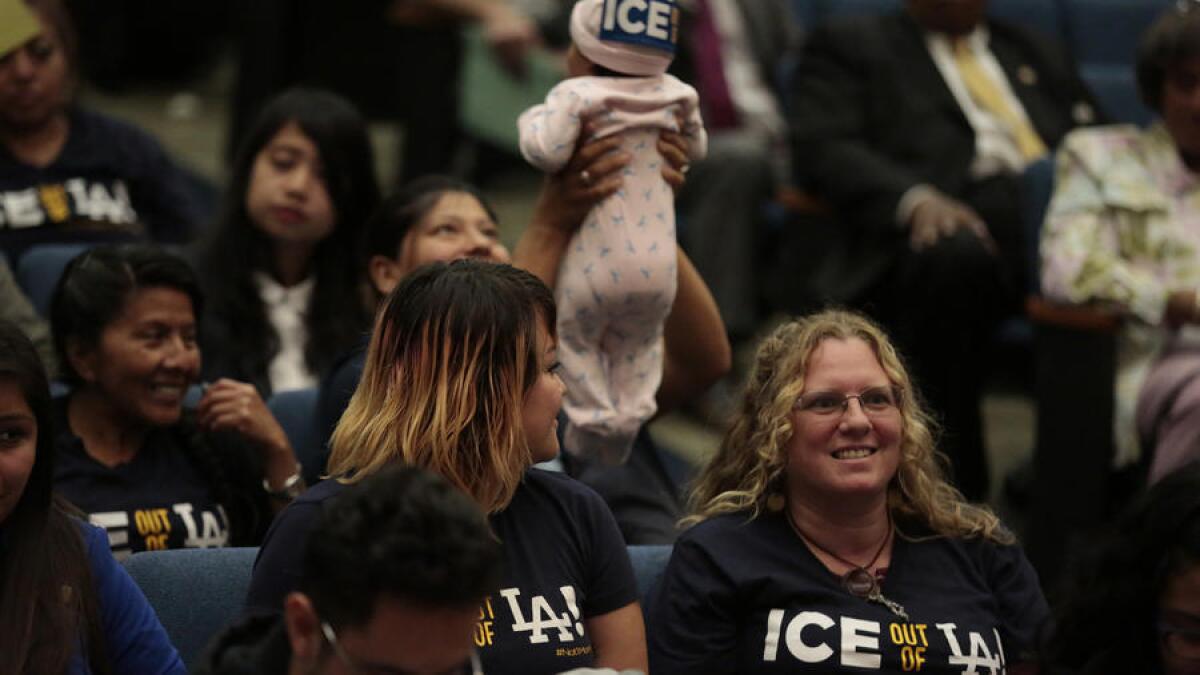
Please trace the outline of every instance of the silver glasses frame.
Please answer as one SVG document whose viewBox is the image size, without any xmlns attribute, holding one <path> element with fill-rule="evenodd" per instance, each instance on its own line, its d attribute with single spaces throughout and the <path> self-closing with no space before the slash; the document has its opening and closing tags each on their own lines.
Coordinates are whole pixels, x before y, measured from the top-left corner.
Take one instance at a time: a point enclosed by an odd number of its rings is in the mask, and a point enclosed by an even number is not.
<svg viewBox="0 0 1200 675">
<path fill-rule="evenodd" d="M 794 404 L 793 409 L 820 417 L 830 418 L 843 415 L 848 411 L 850 399 L 856 399 L 863 413 L 869 416 L 878 416 L 900 410 L 902 398 L 901 389 L 894 385 L 884 385 L 876 387 L 870 387 L 855 394 L 844 394 L 832 391 L 823 391 L 811 392 L 798 396 Z M 827 395 L 842 396 L 840 410 L 816 411 L 805 407 L 806 396 L 819 395 Z M 891 394 L 892 402 L 887 408 L 879 410 L 873 410 L 863 403 L 862 396 L 884 390 Z"/>
</svg>

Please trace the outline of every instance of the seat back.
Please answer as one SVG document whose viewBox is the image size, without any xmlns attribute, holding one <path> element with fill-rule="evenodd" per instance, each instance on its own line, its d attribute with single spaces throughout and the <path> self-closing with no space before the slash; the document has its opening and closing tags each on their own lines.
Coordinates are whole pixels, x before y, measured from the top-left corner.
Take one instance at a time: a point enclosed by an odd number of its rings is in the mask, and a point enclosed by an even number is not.
<svg viewBox="0 0 1200 675">
<path fill-rule="evenodd" d="M 1054 156 L 1047 156 L 1033 162 L 1028 165 L 1021 177 L 1021 213 L 1025 238 L 1029 293 L 1037 296 L 1040 292 L 1040 234 L 1053 189 L 1054 177 Z"/>
<path fill-rule="evenodd" d="M 17 281 L 36 309 L 44 318 L 49 316 L 50 303 L 55 289 L 68 263 L 74 258 L 92 245 L 85 243 L 70 243 L 68 244 L 42 244 L 31 247 L 22 254 L 17 263 Z"/>
<path fill-rule="evenodd" d="M 285 432 L 303 468 L 302 472 L 306 482 L 311 485 L 316 482 L 324 471 L 327 457 L 318 428 L 317 411 L 318 391 L 315 387 L 274 393 L 267 401 L 268 407 Z"/>
<path fill-rule="evenodd" d="M 258 548 L 184 549 L 135 553 L 121 563 L 146 596 L 184 662 L 190 668 L 196 665 L 209 641 L 241 613 Z"/>
<path fill-rule="evenodd" d="M 1172 4 L 1172 0 L 1060 0 L 1064 25 L 1064 33 L 1070 51 L 1079 65 L 1081 76 L 1095 94 L 1103 110 L 1113 121 L 1146 124 L 1153 115 L 1141 102 L 1138 94 L 1134 69 L 1137 46 L 1143 33 L 1160 13 Z"/>
<path fill-rule="evenodd" d="M 1028 28 L 1045 37 L 1058 41 L 1063 39 L 1064 26 L 1060 7 L 1058 2 L 1047 0 L 990 0 L 987 9 L 989 17 Z"/>
</svg>

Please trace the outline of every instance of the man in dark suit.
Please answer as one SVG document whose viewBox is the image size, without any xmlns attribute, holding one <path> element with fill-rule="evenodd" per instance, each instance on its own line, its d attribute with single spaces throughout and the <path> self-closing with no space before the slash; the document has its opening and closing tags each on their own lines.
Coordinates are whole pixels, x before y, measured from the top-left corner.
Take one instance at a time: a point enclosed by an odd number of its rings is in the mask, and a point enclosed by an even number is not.
<svg viewBox="0 0 1200 675">
<path fill-rule="evenodd" d="M 1045 154 L 1074 126 L 1094 122 L 1095 106 L 1068 57 L 1057 47 L 1024 30 L 985 18 L 986 0 L 907 0 L 905 11 L 890 15 L 856 18 L 824 26 L 810 36 L 793 83 L 791 119 L 798 181 L 832 205 L 839 246 L 825 257 L 816 280 L 823 298 L 864 306 L 892 329 L 913 365 L 920 388 L 945 425 L 943 448 L 951 458 L 958 486 L 971 499 L 986 499 L 988 480 L 980 411 L 982 381 L 987 369 L 989 344 L 999 319 L 1019 311 L 1026 284 L 1026 248 L 1021 229 L 1017 177 L 1028 163 Z"/>
<path fill-rule="evenodd" d="M 790 182 L 787 127 L 777 86 L 780 67 L 794 45 L 798 32 L 787 0 L 693 0 L 680 4 L 683 11 L 680 44 L 670 72 L 697 88 L 709 140 L 708 158 L 693 165 L 677 201 L 681 243 L 713 293 L 731 337 L 748 338 L 759 326 L 764 205 L 774 197 L 780 185 Z"/>
</svg>

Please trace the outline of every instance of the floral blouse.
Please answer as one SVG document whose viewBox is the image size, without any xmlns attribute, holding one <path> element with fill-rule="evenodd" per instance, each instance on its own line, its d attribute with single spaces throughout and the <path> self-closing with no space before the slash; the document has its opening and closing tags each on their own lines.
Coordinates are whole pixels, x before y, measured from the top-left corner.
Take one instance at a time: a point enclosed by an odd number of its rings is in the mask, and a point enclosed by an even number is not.
<svg viewBox="0 0 1200 675">
<path fill-rule="evenodd" d="M 1118 467 L 1137 461 L 1139 453 L 1134 417 L 1136 398 L 1149 369 L 1169 338 L 1200 342 L 1200 331 L 1185 329 L 1181 335 L 1169 335 L 1162 324 L 1168 294 L 1175 289 L 1200 289 L 1200 176 L 1186 169 L 1166 128 L 1158 123 L 1144 131 L 1129 125 L 1080 129 L 1066 136 L 1058 152 L 1054 195 L 1050 204 L 1041 237 L 1042 290 L 1049 298 L 1072 303 L 1107 302 L 1129 313 L 1118 340 L 1115 435 Z"/>
</svg>

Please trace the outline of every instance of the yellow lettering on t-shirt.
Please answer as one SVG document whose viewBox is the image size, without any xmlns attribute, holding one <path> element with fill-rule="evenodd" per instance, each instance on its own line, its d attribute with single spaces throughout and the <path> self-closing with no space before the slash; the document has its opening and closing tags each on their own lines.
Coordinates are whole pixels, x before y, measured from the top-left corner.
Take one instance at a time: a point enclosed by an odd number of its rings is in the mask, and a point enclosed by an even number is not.
<svg viewBox="0 0 1200 675">
<path fill-rule="evenodd" d="M 64 222 L 70 217 L 70 209 L 65 190 L 60 184 L 38 186 L 39 198 L 48 217 L 53 222 Z"/>
</svg>

